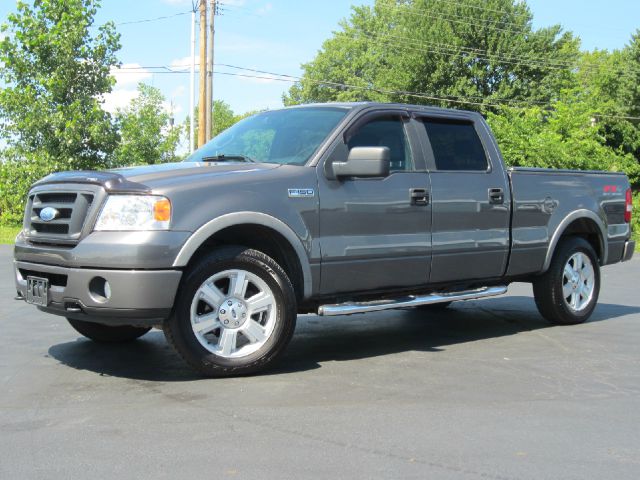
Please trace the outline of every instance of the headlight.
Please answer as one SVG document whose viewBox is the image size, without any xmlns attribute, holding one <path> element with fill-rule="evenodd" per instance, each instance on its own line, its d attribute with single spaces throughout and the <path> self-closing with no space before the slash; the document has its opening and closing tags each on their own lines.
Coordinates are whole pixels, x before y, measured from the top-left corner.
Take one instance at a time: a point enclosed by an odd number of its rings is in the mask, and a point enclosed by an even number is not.
<svg viewBox="0 0 640 480">
<path fill-rule="evenodd" d="M 101 211 L 94 229 L 98 231 L 123 231 L 168 230 L 171 217 L 171 202 L 166 198 L 161 196 L 141 195 L 110 195 Z"/>
</svg>

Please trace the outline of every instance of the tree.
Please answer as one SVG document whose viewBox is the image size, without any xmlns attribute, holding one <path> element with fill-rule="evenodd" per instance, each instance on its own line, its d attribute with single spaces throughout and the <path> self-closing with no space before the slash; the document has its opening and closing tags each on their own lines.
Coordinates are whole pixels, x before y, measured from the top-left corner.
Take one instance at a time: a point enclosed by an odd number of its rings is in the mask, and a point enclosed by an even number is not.
<svg viewBox="0 0 640 480">
<path fill-rule="evenodd" d="M 614 150 L 606 145 L 606 140 L 595 122 L 595 106 L 581 98 L 581 92 L 574 90 L 565 92 L 563 96 L 549 107 L 534 106 L 526 109 L 509 107 L 502 107 L 498 113 L 488 113 L 488 119 L 507 164 L 517 166 L 594 170 L 625 171 L 636 188 L 640 185 L 640 166 L 633 156 L 620 150 Z"/>
<path fill-rule="evenodd" d="M 180 127 L 173 127 L 170 123 L 170 116 L 166 111 L 163 104 L 165 99 L 158 88 L 141 83 L 138 86 L 138 96 L 134 98 L 128 107 L 119 110 L 116 114 L 116 124 L 120 134 L 121 140 L 114 153 L 114 164 L 119 165 L 152 164 L 176 160 L 176 151 L 180 137 Z"/>
<path fill-rule="evenodd" d="M 572 67 L 579 54 L 579 41 L 557 25 L 537 30 L 532 28 L 532 15 L 525 2 L 510 0 L 467 0 L 454 2 L 439 0 L 414 0 L 410 1 L 376 0 L 374 6 L 354 7 L 350 20 L 340 23 L 341 29 L 325 42 L 315 58 L 303 66 L 304 73 L 301 81 L 293 86 L 283 100 L 287 104 L 321 101 L 346 101 L 363 100 L 390 101 L 451 106 L 458 103 L 438 100 L 434 97 L 448 97 L 486 105 L 504 101 L 547 102 L 555 98 L 560 90 L 573 84 Z M 465 103 L 463 108 L 482 109 L 482 105 Z M 424 96 L 415 96 L 400 92 L 418 92 Z"/>
<path fill-rule="evenodd" d="M 608 145 L 615 149 L 620 149 L 625 152 L 633 154 L 640 162 L 640 130 L 638 121 L 631 118 L 640 116 L 640 51 L 640 31 L 633 35 L 630 43 L 622 50 L 607 51 L 599 50 L 583 53 L 579 64 L 578 73 L 579 83 L 584 95 L 588 97 L 590 103 L 598 110 L 598 126 Z"/>
<path fill-rule="evenodd" d="M 115 148 L 118 138 L 109 114 L 102 109 L 100 97 L 111 90 L 114 81 L 110 74 L 110 68 L 118 63 L 115 55 L 120 46 L 114 24 L 109 22 L 92 30 L 99 0 L 33 0 L 33 6 L 18 0 L 16 12 L 9 15 L 8 20 L 0 29 L 6 36 L 0 43 L 0 80 L 5 84 L 0 93 L 0 131 L 4 140 L 17 157 L 31 157 L 46 158 L 58 163 L 60 167 L 70 169 L 103 167 L 108 165 L 108 156 Z"/>
</svg>

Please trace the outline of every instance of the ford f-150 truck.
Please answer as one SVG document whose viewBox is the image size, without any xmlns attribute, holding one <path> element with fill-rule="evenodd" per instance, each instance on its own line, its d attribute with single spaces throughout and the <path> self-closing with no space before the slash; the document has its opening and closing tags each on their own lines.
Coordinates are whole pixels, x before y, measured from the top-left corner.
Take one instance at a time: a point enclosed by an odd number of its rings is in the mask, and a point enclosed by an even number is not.
<svg viewBox="0 0 640 480">
<path fill-rule="evenodd" d="M 394 308 L 446 306 L 453 301 L 488 297 L 505 293 L 510 281 L 532 282 L 536 305 L 544 318 L 559 325 L 585 322 L 596 307 L 601 280 L 599 267 L 630 259 L 635 251 L 630 229 L 631 193 L 627 177 L 622 173 L 505 168 L 499 148 L 482 116 L 476 113 L 396 104 L 359 103 L 310 105 L 260 113 L 236 124 L 190 155 L 184 162 L 112 170 L 56 173 L 36 182 L 28 194 L 23 227 L 15 242 L 15 280 L 18 297 L 46 312 L 64 316 L 79 333 L 95 341 L 112 342 L 132 340 L 159 326 L 182 359 L 205 375 L 220 376 L 253 373 L 274 362 L 293 335 L 297 314 L 314 312 L 321 316 L 360 313 Z"/>
</svg>

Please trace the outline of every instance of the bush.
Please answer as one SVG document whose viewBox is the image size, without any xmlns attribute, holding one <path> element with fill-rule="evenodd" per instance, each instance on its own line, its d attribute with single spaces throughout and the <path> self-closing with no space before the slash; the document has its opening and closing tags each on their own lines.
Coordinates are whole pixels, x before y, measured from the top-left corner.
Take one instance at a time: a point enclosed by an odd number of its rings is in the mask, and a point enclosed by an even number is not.
<svg viewBox="0 0 640 480">
<path fill-rule="evenodd" d="M 31 185 L 36 181 L 49 174 L 62 169 L 57 163 L 46 158 L 34 158 L 32 159 L 6 159 L 0 162 L 0 223 L 7 225 L 22 223 L 27 194 Z"/>
<path fill-rule="evenodd" d="M 640 192 L 636 192 L 634 195 L 633 202 L 632 225 L 633 238 L 638 242 L 640 242 Z M 640 250 L 640 244 L 637 244 L 637 249 Z"/>
</svg>

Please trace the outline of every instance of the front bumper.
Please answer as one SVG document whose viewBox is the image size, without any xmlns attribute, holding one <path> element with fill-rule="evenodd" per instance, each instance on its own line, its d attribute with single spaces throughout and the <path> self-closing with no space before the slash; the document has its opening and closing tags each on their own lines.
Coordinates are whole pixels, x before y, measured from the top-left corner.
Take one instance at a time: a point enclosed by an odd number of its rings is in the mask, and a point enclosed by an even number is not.
<svg viewBox="0 0 640 480">
<path fill-rule="evenodd" d="M 49 279 L 49 304 L 45 307 L 37 307 L 43 311 L 76 319 L 112 325 L 128 325 L 151 326 L 159 324 L 170 315 L 182 273 L 178 270 L 122 270 L 74 268 L 15 261 L 14 268 L 16 288 L 19 296 L 26 298 L 27 276 L 45 277 Z M 106 280 L 109 284 L 111 291 L 109 298 L 97 294 L 90 284 L 97 277 Z"/>
<path fill-rule="evenodd" d="M 179 252 L 191 233 L 182 231 L 141 231 L 139 232 L 93 232 L 86 236 L 77 244 L 72 247 L 30 243 L 22 231 L 16 238 L 14 250 L 14 256 L 16 260 L 30 263 L 82 268 L 89 267 L 99 269 L 134 269 L 157 270 L 171 268 Z"/>
<path fill-rule="evenodd" d="M 625 247 L 624 247 L 622 259 L 621 261 L 626 261 L 631 260 L 632 256 L 633 257 L 636 245 L 636 241 L 630 240 L 625 243 Z"/>
</svg>

